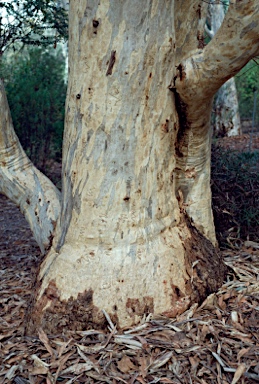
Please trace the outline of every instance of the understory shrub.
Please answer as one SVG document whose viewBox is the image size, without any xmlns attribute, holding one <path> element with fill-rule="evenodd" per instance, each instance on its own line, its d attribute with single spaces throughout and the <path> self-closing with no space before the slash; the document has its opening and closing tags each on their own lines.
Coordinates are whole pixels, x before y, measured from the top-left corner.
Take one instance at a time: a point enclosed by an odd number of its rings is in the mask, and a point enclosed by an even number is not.
<svg viewBox="0 0 259 384">
<path fill-rule="evenodd" d="M 212 145 L 212 172 L 211 176 L 212 192 L 212 202 L 216 231 L 218 240 L 221 247 L 232 245 L 237 245 L 243 240 L 259 241 L 259 151 L 249 152 L 240 152 L 227 150 L 217 145 Z"/>
<path fill-rule="evenodd" d="M 4 80 L 7 95 L 15 130 L 24 149 L 34 164 L 45 173 L 49 159 L 57 160 L 61 160 L 61 154 L 64 119 L 64 110 L 66 91 L 66 86 L 64 78 L 65 64 L 65 60 L 62 54 L 52 50 L 39 47 L 26 48 L 22 53 L 10 55 L 1 60 L 1 76 Z"/>
</svg>

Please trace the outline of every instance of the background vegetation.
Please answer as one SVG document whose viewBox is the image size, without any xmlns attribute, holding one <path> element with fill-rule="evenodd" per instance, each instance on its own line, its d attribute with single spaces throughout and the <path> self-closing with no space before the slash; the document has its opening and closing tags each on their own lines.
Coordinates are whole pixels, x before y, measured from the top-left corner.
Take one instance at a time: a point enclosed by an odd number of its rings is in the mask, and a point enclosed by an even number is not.
<svg viewBox="0 0 259 384">
<path fill-rule="evenodd" d="M 63 133 L 64 117 L 64 107 L 66 91 L 65 74 L 65 60 L 61 51 L 57 52 L 53 49 L 46 49 L 42 47 L 29 47 L 21 53 L 5 57 L 1 63 L 1 75 L 4 79 L 7 94 L 10 108 L 15 129 L 21 143 L 26 152 L 35 165 L 44 172 L 49 159 L 61 160 L 62 137 Z"/>
<path fill-rule="evenodd" d="M 229 138 L 225 140 L 233 140 L 233 149 L 225 149 L 220 140 L 215 140 L 212 149 L 212 199 L 215 225 L 217 236 L 220 246 L 235 246 L 240 244 L 242 240 L 250 240 L 259 242 L 259 134 L 259 66 L 257 60 L 253 60 L 247 64 L 240 73 L 236 76 L 236 80 L 239 102 L 239 108 L 242 125 L 242 131 L 247 135 L 239 137 L 236 141 L 237 145 L 234 144 L 234 139 Z M 254 128 L 252 122 L 254 114 Z"/>
<path fill-rule="evenodd" d="M 257 242 L 259 241 L 259 151 L 249 152 L 230 151 L 217 145 L 212 146 L 212 202 L 217 238 L 221 247 L 235 246 L 239 246 L 242 240 L 251 240 Z"/>
<path fill-rule="evenodd" d="M 236 77 L 236 83 L 238 92 L 239 104 L 239 109 L 242 120 L 247 119 L 252 119 L 253 110 L 254 106 L 254 96 L 255 92 L 257 93 L 256 112 L 256 122 L 258 125 L 259 111 L 259 67 L 259 60 L 252 60 L 246 65 Z"/>
</svg>

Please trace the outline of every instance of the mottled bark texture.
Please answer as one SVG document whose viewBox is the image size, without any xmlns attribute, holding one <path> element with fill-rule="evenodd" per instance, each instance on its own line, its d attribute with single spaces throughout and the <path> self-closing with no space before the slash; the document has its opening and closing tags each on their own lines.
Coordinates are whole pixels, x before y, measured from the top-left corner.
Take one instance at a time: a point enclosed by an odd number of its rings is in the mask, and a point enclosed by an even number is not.
<svg viewBox="0 0 259 384">
<path fill-rule="evenodd" d="M 56 223 L 60 214 L 60 193 L 50 180 L 38 170 L 33 165 L 23 150 L 15 133 L 6 96 L 3 82 L 0 79 L 0 193 L 4 194 L 17 205 L 25 216 L 42 253 L 49 249 L 51 244 Z"/>
<path fill-rule="evenodd" d="M 225 82 L 218 91 L 215 97 L 214 103 L 215 113 L 215 122 L 213 123 L 215 131 L 214 133 L 216 137 L 235 136 L 241 134 L 241 122 L 239 112 L 239 108 L 237 92 L 236 86 L 234 77 Z M 208 7 L 208 19 L 210 25 L 206 24 L 205 29 L 211 40 L 220 27 L 223 21 L 225 16 L 224 3 L 219 0 L 211 0 Z"/>
<path fill-rule="evenodd" d="M 178 186 L 183 192 L 184 201 L 187 206 L 187 211 L 201 231 L 213 241 L 213 233 L 210 194 L 210 137 L 209 122 L 213 97 L 223 83 L 233 76 L 253 57 L 259 54 L 258 40 L 259 34 L 259 5 L 257 1 L 247 1 L 231 2 L 227 13 L 221 26 L 212 40 L 205 48 L 190 52 L 185 57 L 179 58 L 177 68 L 178 72 L 172 81 L 172 87 L 178 98 L 178 109 L 180 109 L 183 123 L 178 134 L 178 140 L 177 170 Z M 184 28 L 180 30 L 184 34 Z M 195 169 L 195 177 L 192 176 Z"/>
<path fill-rule="evenodd" d="M 33 333 L 40 325 L 54 332 L 63 328 L 81 329 L 105 324 L 101 310 L 105 309 L 120 328 L 137 322 L 149 312 L 175 316 L 184 311 L 194 300 L 199 302 L 222 284 L 225 269 L 220 255 L 212 244 L 216 243 L 211 208 L 210 185 L 210 116 L 213 97 L 222 84 L 241 69 L 258 51 L 259 26 L 257 1 L 233 2 L 221 27 L 208 46 L 204 46 L 202 33 L 207 13 L 207 2 L 188 0 L 169 1 L 165 0 L 144 1 L 134 0 L 97 2 L 93 0 L 70 0 L 69 81 L 67 98 L 63 161 L 63 185 L 61 214 L 52 248 L 43 262 L 38 278 L 35 298 L 29 317 L 28 332 Z"/>
</svg>

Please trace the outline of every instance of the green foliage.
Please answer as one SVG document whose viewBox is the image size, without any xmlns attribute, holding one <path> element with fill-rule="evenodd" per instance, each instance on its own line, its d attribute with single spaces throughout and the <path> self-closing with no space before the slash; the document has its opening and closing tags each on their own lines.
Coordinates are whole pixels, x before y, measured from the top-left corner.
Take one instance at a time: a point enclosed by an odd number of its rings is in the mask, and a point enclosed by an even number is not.
<svg viewBox="0 0 259 384">
<path fill-rule="evenodd" d="M 51 156 L 60 157 L 61 153 L 64 112 L 64 106 L 66 87 L 64 81 L 65 58 L 50 52 L 42 48 L 52 45 L 56 49 L 57 42 L 68 39 L 68 18 L 67 11 L 63 8 L 58 0 L 7 0 L 0 2 L 0 67 L 1 71 L 0 75 L 4 78 L 10 107 L 16 132 L 24 148 L 31 159 L 40 169 L 45 170 L 46 160 Z M 14 52 L 19 49 L 19 57 L 15 54 L 1 56 L 11 47 Z M 34 49 L 25 49 L 29 46 L 34 46 Z M 42 47 L 37 49 L 36 45 Z"/>
<path fill-rule="evenodd" d="M 54 0 L 8 0 L 4 1 L 0 1 L 0 53 L 3 53 L 7 48 L 12 47 L 14 50 L 17 42 L 27 45 L 37 45 L 46 46 L 52 44 L 55 46 L 57 42 L 64 39 L 66 40 L 68 35 L 68 19 L 67 12 L 60 6 L 58 1 Z"/>
<path fill-rule="evenodd" d="M 247 64 L 235 78 L 237 87 L 239 102 L 239 108 L 240 114 L 242 119 L 252 119 L 253 110 L 254 104 L 254 91 L 258 88 L 257 94 L 259 94 L 259 64 L 258 60 L 252 60 Z M 259 96 L 257 96 L 257 104 L 256 113 L 257 119 L 259 116 Z"/>
<path fill-rule="evenodd" d="M 250 240 L 259 241 L 259 212 L 258 208 L 259 204 L 259 152 L 239 152 L 226 150 L 218 146 L 213 146 L 212 151 L 212 201 L 216 231 L 220 245 L 223 246 L 235 243 L 239 240 L 245 240 L 249 237 Z"/>
<path fill-rule="evenodd" d="M 64 108 L 66 89 L 66 85 L 64 79 L 64 73 L 65 65 L 63 55 L 59 55 L 55 52 L 36 47 L 25 50 L 23 55 L 13 55 L 7 60 L 2 60 L 1 69 L 1 76 L 4 77 L 7 95 L 15 129 L 21 143 L 28 155 L 36 166 L 43 170 L 45 170 L 47 160 L 51 158 L 60 159 L 61 155 L 64 115 Z"/>
</svg>

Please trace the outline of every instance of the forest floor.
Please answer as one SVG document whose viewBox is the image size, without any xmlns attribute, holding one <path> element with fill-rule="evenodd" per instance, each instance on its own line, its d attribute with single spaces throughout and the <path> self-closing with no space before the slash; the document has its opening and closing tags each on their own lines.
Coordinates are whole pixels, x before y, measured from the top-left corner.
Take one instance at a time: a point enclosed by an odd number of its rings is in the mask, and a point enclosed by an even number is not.
<svg viewBox="0 0 259 384">
<path fill-rule="evenodd" d="M 57 382 L 66 383 L 142 383 L 203 383 L 259 383 L 259 243 L 246 241 L 239 249 L 226 250 L 222 251 L 228 268 L 228 275 L 226 281 L 219 291 L 209 296 L 202 305 L 195 304 L 187 311 L 176 318 L 169 319 L 159 316 L 149 317 L 143 320 L 138 327 L 117 332 L 115 325 L 107 318 L 107 331 L 89 330 L 78 332 L 71 332 L 67 329 L 63 334 L 47 335 L 41 329 L 36 337 L 28 337 L 24 335 L 24 317 L 29 304 L 35 275 L 41 259 L 41 255 L 25 220 L 17 207 L 5 197 L 0 194 L 0 379 L 0 383 L 33 384 L 45 383 L 52 384 Z M 249 136 L 220 140 L 220 145 L 241 150 L 249 143 Z M 254 149 L 259 149 L 259 138 L 253 141 Z"/>
</svg>

